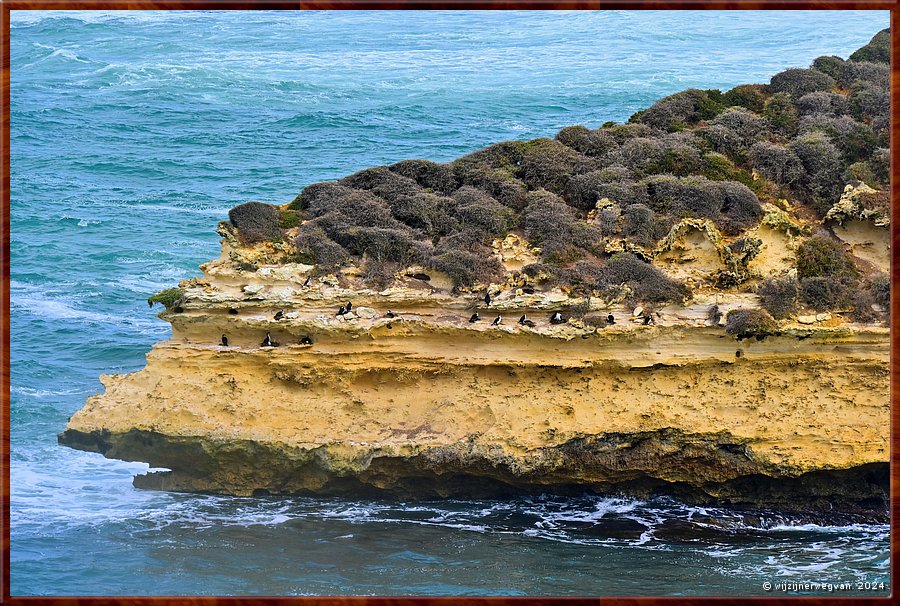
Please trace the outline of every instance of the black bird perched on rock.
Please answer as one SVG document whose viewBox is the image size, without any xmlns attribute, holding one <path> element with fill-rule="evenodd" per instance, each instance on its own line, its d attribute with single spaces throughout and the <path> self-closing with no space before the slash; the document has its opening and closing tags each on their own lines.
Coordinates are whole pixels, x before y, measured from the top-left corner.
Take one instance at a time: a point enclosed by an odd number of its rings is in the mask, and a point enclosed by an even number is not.
<svg viewBox="0 0 900 606">
<path fill-rule="evenodd" d="M 526 318 L 526 314 L 523 314 L 520 319 L 519 318 L 518 324 L 525 326 L 534 327 L 535 323 L 533 321 L 529 320 Z"/>
<path fill-rule="evenodd" d="M 238 310 L 235 308 L 229 308 L 228 313 L 231 315 L 236 315 L 238 314 Z"/>
<path fill-rule="evenodd" d="M 608 325 L 609 323 L 610 325 L 615 324 L 615 319 L 613 315 L 614 314 L 609 313 L 606 319 Z"/>
<path fill-rule="evenodd" d="M 348 301 L 345 307 L 347 312 L 350 312 L 352 308 L 352 302 Z"/>
<path fill-rule="evenodd" d="M 284 313 L 283 310 L 279 310 L 274 316 L 274 320 L 279 320 L 283 318 L 284 317 Z"/>
<path fill-rule="evenodd" d="M 270 333 L 267 332 L 265 338 L 262 342 L 260 346 L 263 347 L 274 347 L 274 345 L 271 339 Z"/>
<path fill-rule="evenodd" d="M 643 325 L 650 325 L 654 323 L 653 320 L 652 315 L 643 315 Z"/>
<path fill-rule="evenodd" d="M 486 292 L 484 299 L 484 301 L 486 305 L 490 305 L 492 300 L 490 294 L 489 290 L 488 292 Z"/>
<path fill-rule="evenodd" d="M 535 291 L 533 287 L 527 286 L 523 286 L 522 290 L 524 294 L 534 294 Z"/>
<path fill-rule="evenodd" d="M 565 321 L 563 318 L 561 313 L 557 311 L 553 313 L 550 319 L 550 323 L 555 325 L 565 323 Z"/>
<path fill-rule="evenodd" d="M 496 326 L 501 324 L 502 323 L 502 319 L 501 315 L 498 315 L 491 324 L 491 326 Z"/>
<path fill-rule="evenodd" d="M 306 287 L 310 285 L 311 283 L 311 274 L 309 277 L 308 275 L 303 285 L 304 286 Z"/>
<path fill-rule="evenodd" d="M 228 340 L 227 336 L 223 334 L 221 338 L 221 345 L 227 347 L 228 347 Z"/>
<path fill-rule="evenodd" d="M 385 315 L 388 318 L 394 318 L 395 316 L 395 314 L 391 311 L 389 309 Z"/>
<path fill-rule="evenodd" d="M 309 345 L 314 344 L 312 340 L 309 336 L 305 336 L 301 338 L 300 343 L 302 345 Z"/>
<path fill-rule="evenodd" d="M 340 306 L 339 310 L 336 315 L 339 316 L 341 316 L 347 313 L 347 310 L 345 306 Z"/>
<path fill-rule="evenodd" d="M 474 323 L 480 320 L 480 317 L 478 313 L 476 312 L 477 313 L 473 313 L 469 320 L 470 323 Z"/>
</svg>

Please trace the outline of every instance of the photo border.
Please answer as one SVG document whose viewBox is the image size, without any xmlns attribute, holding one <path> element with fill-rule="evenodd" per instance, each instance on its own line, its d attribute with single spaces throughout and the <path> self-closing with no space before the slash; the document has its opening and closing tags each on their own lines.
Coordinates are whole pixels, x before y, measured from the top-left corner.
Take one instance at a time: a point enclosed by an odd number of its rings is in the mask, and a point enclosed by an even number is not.
<svg viewBox="0 0 900 606">
<path fill-rule="evenodd" d="M 10 596 L 10 167 L 10 10 L 432 10 L 512 10 L 615 10 L 883 10 L 890 11 L 891 45 L 891 168 L 891 326 L 900 326 L 900 308 L 895 287 L 900 269 L 897 250 L 900 245 L 900 203 L 897 186 L 900 166 L 895 154 L 900 148 L 900 104 L 896 103 L 900 89 L 900 46 L 897 42 L 897 18 L 900 13 L 900 0 L 704 0 L 654 1 L 630 0 L 592 1 L 500 0 L 495 1 L 463 0 L 430 1 L 426 0 L 339 0 L 302 2 L 227 0 L 0 0 L 0 59 L 2 98 L 0 110 L 0 195 L 1 250 L 0 312 L 0 408 L 0 473 L 2 480 L 0 499 L 0 604 L 82 606 L 232 605 L 315 604 L 325 606 L 444 606 L 451 603 L 472 606 L 500 606 L 589 605 L 642 606 L 680 604 L 692 606 L 711 606 L 736 604 L 775 605 L 801 602 L 805 605 L 831 605 L 874 606 L 892 603 L 898 567 L 896 527 L 900 492 L 896 455 L 900 450 L 897 400 L 900 395 L 897 353 L 900 349 L 900 331 L 891 329 L 890 399 L 891 405 L 890 460 L 890 565 L 891 595 L 884 597 L 795 596 L 751 597 L 684 597 L 664 596 L 642 597 L 428 597 L 348 597 L 326 596 L 304 597 L 214 597 L 73 596 L 43 597 Z"/>
</svg>

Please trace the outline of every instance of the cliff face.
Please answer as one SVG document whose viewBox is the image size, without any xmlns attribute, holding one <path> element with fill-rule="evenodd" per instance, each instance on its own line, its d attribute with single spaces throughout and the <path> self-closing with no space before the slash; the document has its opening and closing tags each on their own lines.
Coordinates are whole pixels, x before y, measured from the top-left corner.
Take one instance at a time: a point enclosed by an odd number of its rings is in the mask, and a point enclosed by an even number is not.
<svg viewBox="0 0 900 606">
<path fill-rule="evenodd" d="M 738 340 L 706 319 L 709 302 L 659 309 L 655 324 L 644 326 L 629 308 L 611 307 L 617 323 L 596 328 L 576 320 L 553 326 L 546 319 L 564 296 L 557 292 L 528 294 L 511 289 L 496 296 L 485 316 L 508 314 L 501 326 L 468 322 L 470 299 L 414 288 L 415 278 L 383 293 L 346 290 L 329 277 L 303 285 L 306 266 L 269 266 L 250 273 L 230 269 L 233 250 L 226 238 L 222 258 L 205 266 L 205 279 L 186 282 L 183 307 L 160 314 L 173 325 L 173 339 L 153 346 L 145 369 L 128 375 L 102 377 L 106 393 L 90 398 L 61 435 L 63 444 L 172 470 L 136 478 L 136 485 L 163 489 L 241 494 L 360 493 L 413 496 L 502 494 L 515 491 L 593 489 L 649 494 L 666 491 L 696 500 L 831 507 L 835 502 L 883 508 L 888 456 L 888 328 L 844 324 L 824 316 L 814 325 L 786 323 L 777 337 Z M 752 295 L 717 295 L 720 311 L 751 302 Z M 352 313 L 335 317 L 335 309 L 352 298 Z M 514 322 L 521 312 L 536 320 L 534 328 Z M 259 347 L 267 331 L 278 347 Z M 229 346 L 218 345 L 222 334 L 228 335 Z M 272 320 L 280 308 L 286 316 Z"/>
<path fill-rule="evenodd" d="M 642 495 L 672 493 L 691 500 L 886 513 L 888 489 L 890 245 L 887 32 L 849 58 L 819 57 L 809 69 L 787 69 L 765 85 L 743 85 L 728 91 L 690 89 L 662 99 L 623 124 L 565 127 L 553 139 L 501 142 L 448 163 L 410 160 L 364 170 L 334 182 L 310 184 L 288 205 L 246 203 L 233 208 L 220 228 L 222 255 L 201 267 L 204 275 L 149 298 L 167 307 L 160 317 L 173 325 L 173 338 L 150 351 L 145 369 L 129 375 L 102 377 L 106 392 L 91 398 L 59 437 L 62 444 L 172 470 L 136 478 L 136 485 L 161 489 L 251 494 L 501 495 L 520 491 L 622 491 Z M 335 314 L 351 300 L 350 313 Z"/>
</svg>

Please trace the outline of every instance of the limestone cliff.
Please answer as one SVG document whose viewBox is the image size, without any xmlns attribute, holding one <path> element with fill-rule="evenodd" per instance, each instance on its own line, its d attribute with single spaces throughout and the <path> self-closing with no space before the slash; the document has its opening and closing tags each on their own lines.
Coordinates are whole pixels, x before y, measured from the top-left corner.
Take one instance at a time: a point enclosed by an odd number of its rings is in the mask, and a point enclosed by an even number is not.
<svg viewBox="0 0 900 606">
<path fill-rule="evenodd" d="M 555 138 L 500 143 L 445 164 L 412 159 L 306 187 L 289 205 L 241 204 L 219 226 L 223 252 L 196 277 L 150 298 L 167 306 L 160 317 L 172 324 L 172 339 L 154 346 L 142 371 L 102 378 L 105 390 L 71 418 L 60 443 L 171 470 L 136 478 L 141 487 L 240 494 L 370 494 L 411 497 L 505 494 L 524 491 L 617 491 L 746 505 L 861 510 L 883 516 L 887 509 L 889 413 L 890 208 L 887 137 L 887 64 L 869 52 L 849 58 L 821 57 L 808 69 L 787 69 L 766 85 L 743 85 L 724 93 L 691 89 L 663 99 L 624 124 L 566 127 Z"/>
<path fill-rule="evenodd" d="M 644 326 L 629 308 L 606 307 L 617 323 L 597 328 L 577 320 L 554 326 L 546 318 L 566 300 L 560 292 L 526 294 L 510 289 L 495 296 L 490 313 L 516 312 L 499 326 L 468 322 L 470 299 L 405 284 L 385 291 L 346 290 L 329 278 L 313 279 L 306 287 L 307 265 L 270 265 L 249 273 L 234 267 L 232 242 L 225 238 L 223 257 L 204 266 L 205 278 L 184 282 L 181 305 L 160 314 L 173 325 L 172 339 L 154 346 L 143 370 L 129 375 L 101 377 L 106 389 L 72 417 L 61 440 L 64 444 L 172 470 L 137 478 L 136 485 L 163 489 L 234 493 L 374 493 L 408 496 L 501 494 L 508 491 L 594 489 L 639 493 L 672 492 L 693 499 L 762 504 L 810 503 L 824 507 L 849 502 L 883 508 L 888 452 L 889 329 L 822 319 L 814 325 L 784 323 L 778 336 L 740 341 L 706 319 L 710 300 L 658 309 L 655 324 Z M 752 303 L 752 295 L 718 295 L 720 311 Z M 355 302 L 351 313 L 336 317 L 335 309 L 348 300 Z M 536 320 L 534 328 L 514 322 L 521 312 Z M 277 347 L 259 347 L 267 331 Z M 221 334 L 228 335 L 229 346 L 219 345 Z"/>
</svg>

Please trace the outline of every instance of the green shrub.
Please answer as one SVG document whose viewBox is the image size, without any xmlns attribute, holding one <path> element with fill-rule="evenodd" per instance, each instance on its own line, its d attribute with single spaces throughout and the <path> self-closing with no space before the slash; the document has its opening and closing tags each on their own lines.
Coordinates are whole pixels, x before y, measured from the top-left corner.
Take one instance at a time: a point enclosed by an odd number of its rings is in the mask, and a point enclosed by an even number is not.
<svg viewBox="0 0 900 606">
<path fill-rule="evenodd" d="M 762 307 L 770 313 L 775 319 L 784 319 L 796 313 L 799 302 L 799 285 L 796 279 L 784 275 L 784 277 L 766 279 L 757 289 L 757 293 L 760 297 Z"/>
<path fill-rule="evenodd" d="M 879 31 L 868 44 L 862 47 L 849 56 L 849 61 L 872 61 L 890 64 L 890 28 Z"/>
<path fill-rule="evenodd" d="M 739 85 L 728 91 L 722 95 L 722 102 L 727 106 L 740 106 L 755 112 L 761 112 L 765 101 L 764 87 L 761 85 Z"/>
<path fill-rule="evenodd" d="M 636 123 L 621 124 L 607 123 L 602 128 L 603 132 L 607 132 L 613 136 L 619 145 L 631 139 L 640 137 L 647 138 L 657 138 L 664 135 L 664 131 L 650 126 L 648 124 Z"/>
<path fill-rule="evenodd" d="M 599 287 L 626 285 L 631 289 L 635 301 L 646 301 L 658 303 L 669 301 L 682 302 L 689 296 L 689 291 L 685 285 L 670 278 L 657 268 L 641 260 L 631 253 L 618 253 L 609 259 L 602 269 L 598 282 Z"/>
<path fill-rule="evenodd" d="M 799 120 L 798 116 L 798 112 L 789 95 L 785 93 L 778 93 L 771 96 L 765 103 L 763 111 L 763 115 L 770 123 L 775 131 L 787 137 L 793 137 L 796 133 Z"/>
<path fill-rule="evenodd" d="M 829 76 L 839 83 L 842 81 L 846 63 L 842 58 L 835 56 L 821 56 L 813 61 L 812 68 Z"/>
<path fill-rule="evenodd" d="M 736 336 L 740 340 L 745 338 L 754 337 L 760 340 L 777 332 L 777 325 L 772 317 L 767 311 L 760 309 L 753 309 L 739 308 L 728 312 L 726 316 L 726 333 Z"/>
<path fill-rule="evenodd" d="M 170 288 L 161 291 L 153 295 L 147 299 L 148 303 L 151 307 L 156 303 L 162 304 L 167 310 L 175 307 L 183 303 L 184 299 L 184 291 L 180 288 Z"/>
<path fill-rule="evenodd" d="M 454 177 L 451 167 L 445 164 L 440 164 L 425 160 L 407 160 L 392 164 L 389 169 L 401 175 L 414 180 L 420 187 L 432 190 L 439 193 L 448 194 L 452 193 L 459 185 Z"/>
<path fill-rule="evenodd" d="M 751 176 L 748 172 L 738 167 L 726 156 L 716 152 L 709 152 L 703 156 L 704 164 L 700 174 L 710 180 L 719 181 L 736 181 L 749 187 L 755 185 Z"/>
<path fill-rule="evenodd" d="M 279 212 L 277 206 L 256 202 L 249 202 L 232 208 L 229 212 L 229 220 L 238 231 L 241 239 L 244 243 L 249 244 L 266 241 L 272 241 L 281 237 Z"/>
<path fill-rule="evenodd" d="M 287 209 L 279 209 L 279 227 L 282 229 L 288 229 L 298 227 L 301 223 L 301 216 L 298 211 Z"/>
<path fill-rule="evenodd" d="M 713 91 L 706 91 L 695 89 L 688 89 L 664 98 L 658 101 L 641 113 L 635 120 L 659 129 L 671 132 L 681 130 L 702 120 L 709 120 L 723 110 L 725 106 L 711 98 Z"/>
<path fill-rule="evenodd" d="M 615 137 L 610 133 L 601 129 L 592 131 L 580 125 L 563 128 L 557 133 L 556 140 L 584 155 L 599 157 L 618 147 Z"/>
<path fill-rule="evenodd" d="M 347 194 L 337 197 L 320 197 L 313 200 L 308 209 L 309 215 L 315 218 L 321 217 L 325 220 L 320 222 L 333 239 L 340 232 L 351 226 L 403 229 L 403 225 L 392 216 L 391 210 L 385 201 L 368 191 L 363 190 L 349 189 Z"/>
<path fill-rule="evenodd" d="M 797 99 L 809 93 L 819 91 L 830 91 L 836 84 L 835 80 L 828 75 L 815 69 L 805 68 L 790 68 L 773 76 L 770 83 L 771 90 L 775 93 L 785 93 Z"/>
<path fill-rule="evenodd" d="M 852 260 L 841 244 L 825 236 L 814 236 L 801 243 L 797 250 L 797 269 L 799 278 L 823 277 L 840 279 L 845 278 L 856 278 L 859 274 Z"/>
</svg>

